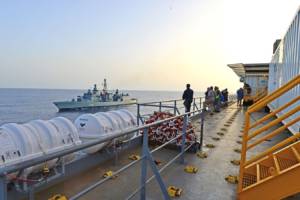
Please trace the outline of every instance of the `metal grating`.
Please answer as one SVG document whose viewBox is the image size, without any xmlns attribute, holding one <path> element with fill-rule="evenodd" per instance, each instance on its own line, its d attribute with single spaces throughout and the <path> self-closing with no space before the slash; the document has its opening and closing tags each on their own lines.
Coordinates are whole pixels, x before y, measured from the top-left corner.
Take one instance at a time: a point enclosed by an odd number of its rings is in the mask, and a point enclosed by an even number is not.
<svg viewBox="0 0 300 200">
<path fill-rule="evenodd" d="M 260 178 L 263 179 L 267 178 L 267 177 L 271 176 L 270 172 L 269 171 L 269 167 L 262 165 L 260 165 Z"/>
<path fill-rule="evenodd" d="M 243 177 L 243 181 L 242 184 L 243 188 L 245 188 L 251 185 L 256 183 L 257 182 L 257 178 L 256 175 L 252 175 L 252 174 L 245 173 Z"/>
<path fill-rule="evenodd" d="M 280 168 L 280 170 L 284 170 L 298 163 L 298 161 L 296 160 L 292 160 L 284 158 L 279 157 L 277 156 L 278 163 Z"/>
</svg>

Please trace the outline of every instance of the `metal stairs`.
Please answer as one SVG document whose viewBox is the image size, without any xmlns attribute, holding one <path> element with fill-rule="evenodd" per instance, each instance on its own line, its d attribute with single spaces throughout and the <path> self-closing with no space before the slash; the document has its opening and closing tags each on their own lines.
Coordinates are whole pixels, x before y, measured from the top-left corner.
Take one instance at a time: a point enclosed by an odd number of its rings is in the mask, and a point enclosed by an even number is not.
<svg viewBox="0 0 300 200">
<path fill-rule="evenodd" d="M 245 115 L 245 125 L 243 137 L 242 146 L 238 191 L 238 200 L 276 200 L 284 198 L 300 192 L 300 132 L 280 142 L 247 160 L 247 152 L 252 148 L 279 134 L 288 127 L 300 121 L 300 105 L 296 104 L 300 99 L 299 95 L 297 96 L 285 105 L 273 111 L 264 117 L 258 120 L 254 123 L 250 125 L 250 115 L 264 108 L 269 103 L 278 98 L 299 84 L 300 84 L 300 75 L 299 75 L 271 94 L 263 98 L 250 107 L 248 109 Z M 262 135 L 267 130 L 286 119 L 291 119 L 281 127 L 280 127 L 269 133 Z M 274 116 L 280 111 L 287 111 L 282 115 L 274 120 Z M 269 120 L 265 125 L 261 122 L 265 122 Z M 262 136 L 257 138 L 258 135 Z"/>
</svg>

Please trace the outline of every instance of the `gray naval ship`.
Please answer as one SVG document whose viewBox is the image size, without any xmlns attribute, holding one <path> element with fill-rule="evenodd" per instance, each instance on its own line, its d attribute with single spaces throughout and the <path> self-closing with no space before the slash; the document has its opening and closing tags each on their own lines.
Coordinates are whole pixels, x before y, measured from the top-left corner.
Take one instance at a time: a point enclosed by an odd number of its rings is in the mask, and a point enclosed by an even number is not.
<svg viewBox="0 0 300 200">
<path fill-rule="evenodd" d="M 102 90 L 98 90 L 97 86 L 95 83 L 93 90 L 89 90 L 81 96 L 77 96 L 77 98 L 70 101 L 53 102 L 56 107 L 57 107 L 59 111 L 81 110 L 84 110 L 94 108 L 96 108 L 118 106 L 128 105 L 137 103 L 137 99 L 135 98 L 131 98 L 128 93 L 124 94 L 125 93 L 119 93 L 119 92 L 118 88 L 115 92 L 109 92 L 107 88 L 107 83 L 106 79 L 104 79 L 103 88 Z"/>
</svg>

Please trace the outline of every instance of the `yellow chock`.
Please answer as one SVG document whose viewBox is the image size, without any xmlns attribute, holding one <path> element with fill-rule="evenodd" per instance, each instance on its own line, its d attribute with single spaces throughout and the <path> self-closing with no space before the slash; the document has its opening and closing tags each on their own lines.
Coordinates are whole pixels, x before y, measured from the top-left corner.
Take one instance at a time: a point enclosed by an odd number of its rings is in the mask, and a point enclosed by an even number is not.
<svg viewBox="0 0 300 200">
<path fill-rule="evenodd" d="M 237 176 L 229 175 L 226 177 L 225 176 L 225 180 L 230 183 L 233 184 L 237 184 L 238 182 L 238 177 Z"/>
<path fill-rule="evenodd" d="M 193 166 L 189 166 L 189 165 L 185 167 L 184 170 L 185 172 L 190 173 L 197 173 L 198 172 L 198 168 Z"/>
<path fill-rule="evenodd" d="M 238 136 L 241 138 L 244 136 L 240 135 Z"/>
<path fill-rule="evenodd" d="M 239 153 L 241 153 L 241 149 L 236 148 L 235 150 L 234 148 L 234 152 Z"/>
<path fill-rule="evenodd" d="M 240 165 L 240 160 L 233 160 L 229 161 L 234 165 L 238 165 L 236 166 Z"/>
<path fill-rule="evenodd" d="M 227 131 L 227 128 L 221 128 L 222 131 Z"/>
<path fill-rule="evenodd" d="M 239 144 L 242 144 L 242 141 L 235 141 Z"/>
<path fill-rule="evenodd" d="M 48 200 L 67 200 L 67 197 L 63 195 L 59 194 L 58 194 L 54 195 L 54 196 L 49 198 Z"/>
<path fill-rule="evenodd" d="M 44 165 L 43 170 L 43 174 L 46 175 L 50 173 L 50 170 L 47 165 Z"/>
<path fill-rule="evenodd" d="M 222 136 L 224 136 L 224 133 L 220 132 L 218 132 L 217 135 Z"/>
<path fill-rule="evenodd" d="M 128 158 L 131 160 L 136 161 L 134 160 L 139 160 L 140 158 L 140 156 L 138 155 L 132 154 L 134 155 L 130 155 Z"/>
<path fill-rule="evenodd" d="M 117 178 L 117 175 L 113 175 L 113 171 L 109 171 L 105 172 L 103 176 L 104 178 L 111 177 L 112 179 Z"/>
<path fill-rule="evenodd" d="M 177 197 L 181 196 L 181 195 L 183 191 L 181 188 L 178 188 L 174 186 L 169 186 L 167 190 L 170 197 Z"/>
<path fill-rule="evenodd" d="M 213 140 L 218 141 L 221 139 L 218 137 L 212 137 Z"/>
<path fill-rule="evenodd" d="M 215 148 L 215 145 L 213 144 L 206 144 L 205 146 L 208 148 Z"/>
<path fill-rule="evenodd" d="M 229 124 L 224 124 L 225 127 L 229 127 L 231 125 Z"/>
<path fill-rule="evenodd" d="M 197 157 L 204 159 L 202 158 L 207 158 L 208 156 L 206 152 L 199 152 L 197 153 Z"/>
</svg>

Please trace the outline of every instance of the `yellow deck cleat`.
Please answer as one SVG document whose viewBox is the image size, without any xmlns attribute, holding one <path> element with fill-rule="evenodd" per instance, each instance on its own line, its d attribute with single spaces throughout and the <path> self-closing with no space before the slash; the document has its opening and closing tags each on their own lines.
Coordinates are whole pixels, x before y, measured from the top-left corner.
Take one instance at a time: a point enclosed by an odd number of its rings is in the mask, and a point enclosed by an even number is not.
<svg viewBox="0 0 300 200">
<path fill-rule="evenodd" d="M 197 173 L 198 172 L 198 168 L 193 166 L 189 166 L 189 165 L 185 167 L 184 170 L 185 172 L 190 173 Z"/>
<path fill-rule="evenodd" d="M 234 148 L 234 152 L 239 153 L 241 153 L 241 149 L 236 148 L 235 150 Z"/>
<path fill-rule="evenodd" d="M 221 139 L 218 137 L 212 137 L 213 140 L 218 141 Z"/>
<path fill-rule="evenodd" d="M 213 144 L 206 144 L 205 146 L 208 148 L 215 148 L 215 145 Z"/>
<path fill-rule="evenodd" d="M 222 132 L 218 132 L 217 135 L 222 136 L 224 136 L 224 133 Z"/>
<path fill-rule="evenodd" d="M 52 197 L 47 200 L 68 200 L 66 196 L 59 194 L 57 194 Z"/>
<path fill-rule="evenodd" d="M 197 157 L 204 159 L 202 158 L 207 158 L 208 156 L 206 152 L 199 152 L 197 153 Z"/>
<path fill-rule="evenodd" d="M 230 162 L 234 165 L 240 165 L 240 160 L 231 160 Z"/>
<path fill-rule="evenodd" d="M 134 155 L 136 154 L 129 156 L 128 158 L 131 160 L 136 161 L 134 160 L 139 160 L 140 158 L 140 156 L 138 155 Z"/>
<path fill-rule="evenodd" d="M 103 176 L 104 178 L 111 177 L 112 179 L 117 178 L 117 175 L 113 175 L 113 171 L 109 171 L 105 172 Z"/>
<path fill-rule="evenodd" d="M 237 176 L 229 175 L 226 177 L 225 176 L 225 180 L 230 183 L 233 184 L 237 184 L 238 182 L 238 177 Z"/>
<path fill-rule="evenodd" d="M 181 188 L 178 188 L 174 186 L 169 186 L 167 190 L 170 197 L 177 197 L 181 196 L 181 195 L 183 191 Z"/>
<path fill-rule="evenodd" d="M 46 175 L 50 173 L 50 170 L 46 164 L 43 168 L 43 171 L 42 171 L 44 175 Z"/>
</svg>

